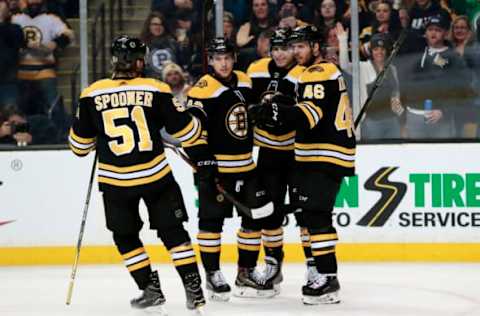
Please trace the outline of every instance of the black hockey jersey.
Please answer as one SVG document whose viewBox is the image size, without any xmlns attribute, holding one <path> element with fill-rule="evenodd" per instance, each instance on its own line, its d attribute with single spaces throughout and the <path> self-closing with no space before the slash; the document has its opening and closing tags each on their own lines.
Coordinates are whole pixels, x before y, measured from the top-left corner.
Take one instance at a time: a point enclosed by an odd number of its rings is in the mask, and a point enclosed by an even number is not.
<svg viewBox="0 0 480 316">
<path fill-rule="evenodd" d="M 132 79 L 101 80 L 94 83 L 82 92 L 76 116 L 70 131 L 69 142 L 71 150 L 77 155 L 82 156 L 87 155 L 95 146 L 98 153 L 98 178 L 100 190 L 113 190 L 126 187 L 135 187 L 140 190 L 147 184 L 161 185 L 173 180 L 170 167 L 166 159 L 160 133 L 161 128 L 166 127 L 167 131 L 186 145 L 194 142 L 201 136 L 201 121 L 185 112 L 183 106 L 173 98 L 169 86 L 153 79 L 136 78 Z"/>
<path fill-rule="evenodd" d="M 255 168 L 252 154 L 253 142 L 253 135 L 248 121 L 247 106 L 251 101 L 252 96 L 251 92 L 252 84 L 250 78 L 244 73 L 240 71 L 234 71 L 234 76 L 231 86 L 227 86 L 211 75 L 207 74 L 200 78 L 193 88 L 188 92 L 187 101 L 187 108 L 199 117 L 205 117 L 203 138 L 196 143 L 200 145 L 203 140 L 209 151 L 214 156 L 218 164 L 219 173 L 238 176 L 247 174 Z"/>
<path fill-rule="evenodd" d="M 356 145 L 352 115 L 346 84 L 341 72 L 334 63 L 322 62 L 308 67 L 298 78 L 297 105 L 303 113 L 304 125 L 310 127 L 306 129 L 297 129 L 295 141 L 295 159 L 299 167 L 321 169 L 332 174 L 343 176 L 350 176 L 354 174 L 355 149 Z"/>
<path fill-rule="evenodd" d="M 289 69 L 278 68 L 272 58 L 263 58 L 252 63 L 248 68 L 247 73 L 252 80 L 253 88 L 254 102 L 260 103 L 264 95 L 276 92 L 280 92 L 295 99 L 295 90 L 299 75 L 304 71 L 305 67 L 299 65 Z M 286 151 L 294 149 L 294 142 L 295 132 L 294 127 L 282 126 L 273 128 L 264 127 L 262 128 L 254 127 L 254 144 L 260 147 Z"/>
</svg>

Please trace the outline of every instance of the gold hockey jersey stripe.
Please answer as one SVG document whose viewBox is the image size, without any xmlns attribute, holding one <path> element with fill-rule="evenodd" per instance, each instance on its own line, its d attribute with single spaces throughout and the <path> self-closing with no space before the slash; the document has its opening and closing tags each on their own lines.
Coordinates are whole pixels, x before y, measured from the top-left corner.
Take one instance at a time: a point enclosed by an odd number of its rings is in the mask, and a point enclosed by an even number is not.
<svg viewBox="0 0 480 316">
<path fill-rule="evenodd" d="M 323 114 L 322 110 L 313 103 L 309 101 L 305 101 L 303 102 L 295 105 L 300 108 L 307 118 L 310 128 L 311 129 L 316 126 L 323 116 Z"/>
<path fill-rule="evenodd" d="M 162 153 L 162 154 L 158 156 L 152 160 L 148 162 L 131 166 L 121 167 L 108 164 L 104 163 L 99 163 L 99 169 L 100 169 L 117 173 L 125 174 L 135 172 L 137 171 L 148 170 L 154 167 L 160 163 L 160 162 L 165 161 L 165 153 Z"/>
<path fill-rule="evenodd" d="M 294 148 L 295 135 L 295 131 L 282 135 L 275 135 L 271 134 L 264 130 L 255 127 L 254 132 L 254 144 L 261 147 L 267 147 L 278 150 L 293 150 Z"/>
<path fill-rule="evenodd" d="M 193 117 L 191 121 L 185 128 L 178 132 L 172 135 L 173 137 L 178 139 L 180 142 L 188 144 L 192 144 L 193 143 L 200 137 L 201 133 L 201 124 L 200 122 L 197 118 Z"/>
<path fill-rule="evenodd" d="M 125 187 L 135 186 L 148 184 L 159 180 L 171 172 L 171 167 L 167 164 L 161 170 L 149 176 L 135 178 L 133 179 L 118 179 L 101 176 L 99 171 L 98 182 L 116 186 Z"/>
</svg>

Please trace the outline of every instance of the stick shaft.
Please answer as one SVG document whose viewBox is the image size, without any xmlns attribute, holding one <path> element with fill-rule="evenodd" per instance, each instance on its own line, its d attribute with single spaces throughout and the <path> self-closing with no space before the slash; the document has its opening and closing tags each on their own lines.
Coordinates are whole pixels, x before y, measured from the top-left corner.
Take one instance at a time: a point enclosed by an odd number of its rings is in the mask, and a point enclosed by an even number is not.
<svg viewBox="0 0 480 316">
<path fill-rule="evenodd" d="M 97 161 L 97 151 L 95 152 L 94 161 L 92 167 L 89 183 L 87 191 L 86 200 L 84 205 L 82 219 L 80 227 L 79 236 L 77 241 L 75 259 L 72 268 L 69 285 L 67 293 L 66 304 L 70 305 L 73 292 L 74 285 L 80 256 L 80 252 L 84 233 L 90 200 L 93 184 L 95 173 Z"/>
</svg>

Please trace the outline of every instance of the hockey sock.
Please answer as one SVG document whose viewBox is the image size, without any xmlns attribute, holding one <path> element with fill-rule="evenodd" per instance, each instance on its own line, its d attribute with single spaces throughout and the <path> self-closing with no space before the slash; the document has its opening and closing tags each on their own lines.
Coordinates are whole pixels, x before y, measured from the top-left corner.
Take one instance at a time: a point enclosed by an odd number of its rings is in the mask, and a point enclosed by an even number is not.
<svg viewBox="0 0 480 316">
<path fill-rule="evenodd" d="M 220 259 L 221 247 L 221 233 L 218 233 L 202 231 L 198 233 L 197 238 L 199 246 L 202 263 L 206 271 L 215 271 L 220 269 L 219 263 Z"/>
<path fill-rule="evenodd" d="M 279 261 L 282 261 L 283 247 L 283 228 L 281 227 L 274 230 L 265 230 L 267 229 L 262 230 L 262 239 L 265 253 L 267 256 L 271 256 Z"/>
<path fill-rule="evenodd" d="M 189 243 L 185 243 L 183 244 L 169 249 L 170 254 L 176 269 L 183 281 L 185 278 L 185 276 L 194 272 L 198 273 L 198 268 L 195 253 L 191 244 Z"/>
<path fill-rule="evenodd" d="M 261 231 L 252 231 L 241 228 L 237 234 L 238 249 L 239 255 L 238 262 L 238 266 L 244 268 L 253 268 L 256 266 L 261 246 L 261 238 L 262 234 Z"/>
<path fill-rule="evenodd" d="M 333 274 L 337 273 L 337 263 L 335 250 L 335 246 L 338 240 L 337 234 L 334 228 L 331 228 L 329 232 L 320 232 L 310 231 L 310 235 L 312 254 L 315 260 L 316 267 L 318 272 L 324 274 Z"/>
<path fill-rule="evenodd" d="M 303 251 L 307 262 L 311 260 L 313 260 L 312 253 L 310 237 L 310 235 L 307 228 L 303 227 L 301 227 L 300 230 L 300 235 L 302 243 Z"/>
<path fill-rule="evenodd" d="M 150 281 L 151 267 L 149 258 L 138 235 L 120 235 L 114 233 L 113 238 L 118 250 L 122 256 L 125 265 L 139 288 L 142 290 L 146 288 Z"/>
</svg>

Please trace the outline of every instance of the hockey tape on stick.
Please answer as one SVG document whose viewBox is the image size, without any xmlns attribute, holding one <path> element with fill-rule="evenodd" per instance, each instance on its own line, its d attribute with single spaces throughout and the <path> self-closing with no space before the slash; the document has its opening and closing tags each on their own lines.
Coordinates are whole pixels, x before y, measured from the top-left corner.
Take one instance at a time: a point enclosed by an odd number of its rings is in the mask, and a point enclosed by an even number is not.
<svg viewBox="0 0 480 316">
<path fill-rule="evenodd" d="M 237 200 L 233 195 L 228 192 L 219 184 L 217 184 L 216 187 L 218 191 L 242 213 L 247 216 L 253 219 L 257 219 L 266 217 L 272 214 L 274 210 L 273 204 L 274 203 L 270 202 L 263 206 L 259 208 L 250 208 L 246 206 L 242 203 Z M 170 149 L 195 170 L 196 167 L 187 155 L 181 151 L 175 146 L 165 141 L 164 138 L 164 147 Z"/>
</svg>

